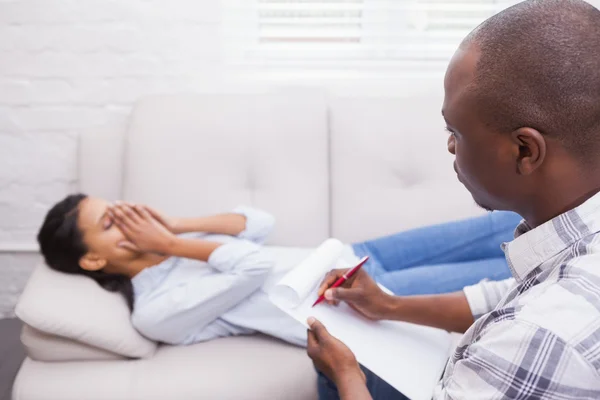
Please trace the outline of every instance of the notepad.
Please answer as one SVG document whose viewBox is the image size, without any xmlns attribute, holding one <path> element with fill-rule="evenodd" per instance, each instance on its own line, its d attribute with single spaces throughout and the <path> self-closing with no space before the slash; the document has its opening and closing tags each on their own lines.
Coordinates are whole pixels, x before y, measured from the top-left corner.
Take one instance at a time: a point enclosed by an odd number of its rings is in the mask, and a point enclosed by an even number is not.
<svg viewBox="0 0 600 400">
<path fill-rule="evenodd" d="M 327 272 L 332 269 L 340 267 L 343 245 L 338 239 L 328 239 L 279 281 L 269 293 L 270 300 L 278 307 L 307 327 L 306 321 L 309 316 L 313 316 L 323 323 L 330 333 L 346 344 L 354 353 L 358 361 L 412 400 L 429 400 L 446 364 L 452 341 L 449 333 L 443 330 L 406 323 L 389 321 L 372 321 L 363 317 L 344 303 L 336 307 L 324 303 L 311 307 L 318 297 L 317 292 L 318 287 Z M 347 264 L 343 267 L 352 267 Z"/>
</svg>

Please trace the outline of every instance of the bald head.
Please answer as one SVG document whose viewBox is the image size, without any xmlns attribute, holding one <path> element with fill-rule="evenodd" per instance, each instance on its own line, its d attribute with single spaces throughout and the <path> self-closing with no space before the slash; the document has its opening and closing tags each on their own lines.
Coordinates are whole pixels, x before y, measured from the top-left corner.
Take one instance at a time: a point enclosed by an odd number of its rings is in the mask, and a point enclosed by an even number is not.
<svg viewBox="0 0 600 400">
<path fill-rule="evenodd" d="M 558 141 L 571 152 L 582 159 L 589 160 L 597 157 L 600 146 L 600 11 L 582 0 L 529 0 L 512 7 L 485 21 L 466 38 L 461 47 L 476 50 L 479 55 L 475 69 L 475 76 L 468 90 L 472 93 L 473 105 L 483 122 L 493 130 L 499 132 L 511 132 L 522 127 L 534 128 L 543 134 Z"/>
</svg>

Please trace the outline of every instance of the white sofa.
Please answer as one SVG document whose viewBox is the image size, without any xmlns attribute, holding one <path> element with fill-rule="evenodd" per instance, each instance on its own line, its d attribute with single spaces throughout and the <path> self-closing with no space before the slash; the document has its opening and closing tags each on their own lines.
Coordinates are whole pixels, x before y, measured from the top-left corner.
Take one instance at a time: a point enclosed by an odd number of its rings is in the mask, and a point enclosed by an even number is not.
<svg viewBox="0 0 600 400">
<path fill-rule="evenodd" d="M 241 202 L 270 210 L 277 217 L 277 226 L 269 244 L 280 246 L 311 247 L 332 236 L 348 242 L 366 239 L 409 228 L 479 214 L 468 193 L 455 179 L 440 117 L 441 91 L 410 97 L 325 96 L 321 93 L 289 90 L 247 94 L 193 94 L 149 97 L 138 102 L 124 131 L 98 130 L 80 136 L 80 190 L 93 195 L 148 203 L 173 215 L 198 215 L 227 210 Z M 120 296 L 108 293 L 87 279 L 59 274 L 40 264 L 31 277 L 15 311 L 24 324 L 22 338 L 28 355 L 14 383 L 13 400 L 204 399 L 316 399 L 315 373 L 303 350 L 262 336 L 228 338 L 185 347 L 160 346 L 141 337 L 129 324 L 128 311 Z"/>
</svg>

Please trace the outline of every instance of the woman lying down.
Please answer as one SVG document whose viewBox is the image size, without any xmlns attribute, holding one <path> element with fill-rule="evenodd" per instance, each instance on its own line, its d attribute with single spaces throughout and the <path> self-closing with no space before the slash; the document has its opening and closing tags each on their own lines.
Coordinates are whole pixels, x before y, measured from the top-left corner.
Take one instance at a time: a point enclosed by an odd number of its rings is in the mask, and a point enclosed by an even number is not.
<svg viewBox="0 0 600 400">
<path fill-rule="evenodd" d="M 275 219 L 266 212 L 247 207 L 239 207 L 229 213 L 205 217 L 177 219 L 168 218 L 146 206 L 123 203 L 111 204 L 102 199 L 77 194 L 68 196 L 49 210 L 38 235 L 41 251 L 48 265 L 57 271 L 88 276 L 107 290 L 122 293 L 132 311 L 131 319 L 134 327 L 143 335 L 158 342 L 185 345 L 221 337 L 261 332 L 300 346 L 306 345 L 306 329 L 291 317 L 281 311 L 268 300 L 267 291 L 294 265 L 276 266 L 268 247 L 261 246 L 273 228 Z M 366 255 L 371 257 L 365 268 L 372 276 L 399 295 L 449 292 L 477 282 L 484 278 L 503 279 L 509 275 L 499 244 L 510 239 L 519 217 L 509 213 L 494 213 L 480 218 L 420 229 L 345 247 L 342 257 L 349 265 Z"/>
</svg>

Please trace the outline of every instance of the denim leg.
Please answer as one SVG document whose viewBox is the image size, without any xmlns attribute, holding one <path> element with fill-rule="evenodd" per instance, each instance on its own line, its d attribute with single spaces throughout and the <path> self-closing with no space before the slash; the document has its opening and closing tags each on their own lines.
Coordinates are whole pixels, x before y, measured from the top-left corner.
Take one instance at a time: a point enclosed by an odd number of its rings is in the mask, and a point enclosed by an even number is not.
<svg viewBox="0 0 600 400">
<path fill-rule="evenodd" d="M 361 366 L 361 368 L 367 378 L 367 387 L 373 399 L 374 400 L 409 400 L 409 399 L 365 367 Z M 340 398 L 335 384 L 324 375 L 318 371 L 318 388 L 319 400 L 336 400 Z"/>
<path fill-rule="evenodd" d="M 480 217 L 411 230 L 353 245 L 354 251 L 359 258 L 369 254 L 371 259 L 365 267 L 368 272 L 375 277 L 386 271 L 396 271 L 424 265 L 444 264 L 505 257 L 499 245 L 513 239 L 514 230 L 522 218 L 513 212 L 493 212 Z"/>
<path fill-rule="evenodd" d="M 511 273 L 504 258 L 492 258 L 482 260 L 444 264 L 422 266 L 401 270 L 381 273 L 375 280 L 399 296 L 434 294 L 448 293 L 462 290 L 466 286 L 474 285 L 486 278 L 493 280 L 502 280 L 510 277 Z"/>
</svg>

